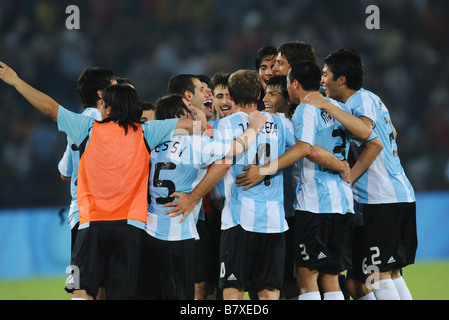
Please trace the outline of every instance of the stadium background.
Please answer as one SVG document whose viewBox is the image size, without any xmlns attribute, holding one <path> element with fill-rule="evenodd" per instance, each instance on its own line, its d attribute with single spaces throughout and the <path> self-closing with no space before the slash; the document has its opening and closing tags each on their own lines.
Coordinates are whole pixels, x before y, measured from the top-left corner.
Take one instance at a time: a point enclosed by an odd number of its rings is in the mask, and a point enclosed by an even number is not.
<svg viewBox="0 0 449 320">
<path fill-rule="evenodd" d="M 352 47 L 361 53 L 365 67 L 364 86 L 380 95 L 388 107 L 398 134 L 399 153 L 403 166 L 417 193 L 419 250 L 417 261 L 449 259 L 449 217 L 449 110 L 448 106 L 449 48 L 449 2 L 444 0 L 400 0 L 395 1 L 349 0 L 340 1 L 282 0 L 271 1 L 239 0 L 98 0 L 94 1 L 26 0 L 5 0 L 0 2 L 0 59 L 15 69 L 21 77 L 71 110 L 82 111 L 76 90 L 76 79 L 85 67 L 100 66 L 113 70 L 117 75 L 130 78 L 144 100 L 153 101 L 165 94 L 168 78 L 176 73 L 198 73 L 210 76 L 219 71 L 232 72 L 240 68 L 254 69 L 254 58 L 259 47 L 295 40 L 304 41 L 314 45 L 320 66 L 327 53 L 342 47 Z M 66 136 L 57 131 L 56 125 L 33 109 L 11 88 L 1 83 L 0 88 L 0 280 L 65 275 L 65 268 L 69 263 L 69 229 L 64 219 L 66 212 L 61 211 L 70 203 L 69 187 L 60 180 L 56 166 L 65 149 Z M 368 30 L 364 23 L 369 16 L 364 9 L 373 3 L 380 8 L 380 29 Z M 68 5 L 77 5 L 80 10 L 80 30 L 68 30 L 65 23 L 69 15 L 64 11 Z"/>
</svg>

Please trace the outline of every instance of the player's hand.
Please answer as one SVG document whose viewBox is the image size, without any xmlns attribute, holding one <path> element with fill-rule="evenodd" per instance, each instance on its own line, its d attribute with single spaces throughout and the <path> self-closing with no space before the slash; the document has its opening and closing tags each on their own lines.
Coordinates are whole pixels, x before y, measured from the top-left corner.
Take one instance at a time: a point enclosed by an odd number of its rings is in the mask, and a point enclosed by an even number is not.
<svg viewBox="0 0 449 320">
<path fill-rule="evenodd" d="M 323 109 L 324 105 L 327 101 L 328 100 L 325 100 L 323 96 L 320 92 L 316 91 L 317 92 L 310 92 L 301 102 L 309 104 L 316 107 L 320 109 Z"/>
<path fill-rule="evenodd" d="M 0 61 L 0 79 L 2 80 L 9 85 L 14 86 L 15 86 L 18 80 L 20 80 L 16 73 L 13 69 L 9 67 L 4 63 Z"/>
<path fill-rule="evenodd" d="M 260 167 L 256 165 L 247 165 L 249 166 L 245 166 L 242 170 L 246 172 L 241 174 L 236 177 L 236 185 L 240 187 L 245 186 L 247 186 L 242 190 L 246 190 L 259 183 L 263 180 L 265 176 L 260 174 Z"/>
<path fill-rule="evenodd" d="M 265 124 L 268 118 L 259 111 L 252 111 L 249 116 L 249 120 L 250 126 L 258 132 Z"/>
<path fill-rule="evenodd" d="M 178 197 L 178 200 L 173 202 L 167 203 L 162 206 L 167 207 L 175 207 L 165 212 L 165 215 L 170 215 L 169 218 L 173 218 L 182 214 L 184 214 L 180 221 L 181 224 L 188 215 L 189 215 L 196 205 L 198 201 L 195 200 L 193 196 L 189 193 L 174 192 L 170 197 Z"/>
<path fill-rule="evenodd" d="M 343 169 L 339 171 L 340 177 L 344 180 L 350 184 L 352 183 L 351 174 L 351 172 L 349 164 L 347 161 L 342 161 Z"/>
</svg>

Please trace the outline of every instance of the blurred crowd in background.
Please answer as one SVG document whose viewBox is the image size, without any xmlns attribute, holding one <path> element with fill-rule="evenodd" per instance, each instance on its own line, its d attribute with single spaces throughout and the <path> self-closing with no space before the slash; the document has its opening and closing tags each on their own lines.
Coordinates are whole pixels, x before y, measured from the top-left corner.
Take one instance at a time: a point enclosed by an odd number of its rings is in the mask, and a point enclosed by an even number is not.
<svg viewBox="0 0 449 320">
<path fill-rule="evenodd" d="M 144 100 L 153 102 L 166 93 L 168 79 L 174 74 L 189 73 L 211 75 L 220 71 L 232 72 L 239 69 L 254 69 L 254 60 L 258 49 L 267 45 L 279 46 L 283 42 L 299 40 L 307 42 L 314 46 L 320 67 L 324 58 L 333 50 L 343 47 L 355 48 L 361 54 L 365 66 L 364 87 L 378 94 L 389 109 L 398 134 L 399 155 L 406 172 L 416 191 L 449 190 L 449 40 L 449 0 L 397 0 L 393 1 L 357 0 L 334 1 L 330 0 L 256 0 L 83 0 L 2 0 L 0 4 L 0 59 L 15 69 L 20 77 L 73 111 L 82 112 L 76 89 L 76 80 L 85 67 L 100 66 L 113 70 L 116 75 L 130 79 Z M 66 147 L 66 136 L 57 131 L 56 124 L 44 117 L 28 105 L 16 92 L 6 85 L 0 85 L 0 207 L 66 206 L 70 203 L 69 186 L 61 181 L 56 167 Z M 69 15 L 64 11 L 72 3 L 80 8 L 80 30 L 67 30 L 65 23 Z M 365 10 L 372 3 L 380 8 L 380 29 L 368 30 L 364 24 L 369 15 Z"/>
</svg>

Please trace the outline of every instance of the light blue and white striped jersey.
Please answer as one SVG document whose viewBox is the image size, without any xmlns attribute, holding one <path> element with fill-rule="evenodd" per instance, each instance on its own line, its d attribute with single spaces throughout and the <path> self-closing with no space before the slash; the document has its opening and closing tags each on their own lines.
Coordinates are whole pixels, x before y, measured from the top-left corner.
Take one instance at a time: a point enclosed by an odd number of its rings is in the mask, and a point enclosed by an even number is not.
<svg viewBox="0 0 449 320">
<path fill-rule="evenodd" d="M 71 201 L 68 216 L 68 223 L 72 229 L 79 221 L 78 207 L 77 198 L 77 188 L 76 183 L 78 175 L 78 168 L 80 157 L 80 153 L 78 148 L 68 136 L 67 138 L 67 146 L 65 151 L 58 165 L 58 169 L 61 174 L 67 177 L 71 177 L 70 187 L 71 197 Z M 101 113 L 98 109 L 94 108 L 87 108 L 81 113 L 84 115 L 97 120 L 101 120 Z"/>
<path fill-rule="evenodd" d="M 179 223 L 183 215 L 171 218 L 164 213 L 172 208 L 163 206 L 163 204 L 178 200 L 169 197 L 174 191 L 186 193 L 190 192 L 203 178 L 207 171 L 207 166 L 224 157 L 229 151 L 231 147 L 231 141 L 218 141 L 205 136 L 193 135 L 191 136 L 175 136 L 171 141 L 160 144 L 151 151 L 149 189 L 148 219 L 145 228 L 146 232 L 156 238 L 168 241 L 173 241 L 199 238 L 196 225 L 202 202 L 201 200 L 194 209 L 183 222 Z"/>
<path fill-rule="evenodd" d="M 316 213 L 335 213 L 340 214 L 353 213 L 353 198 L 351 186 L 340 177 L 339 173 L 329 169 L 322 167 L 306 158 L 303 158 L 298 165 L 300 169 L 300 184 L 298 185 L 295 209 L 305 211 Z M 296 139 L 309 144 L 313 147 L 315 144 L 320 146 L 332 153 L 341 160 L 347 159 L 347 155 L 349 150 L 349 140 L 346 136 L 346 129 L 336 120 L 325 111 L 308 104 L 303 104 L 298 105 L 292 119 L 294 127 Z M 325 98 L 335 105 L 348 112 L 350 111 L 345 105 L 331 99 Z"/>
<path fill-rule="evenodd" d="M 383 149 L 367 170 L 356 182 L 353 186 L 354 200 L 360 203 L 371 204 L 409 202 L 415 202 L 415 196 L 413 188 L 407 177 L 401 164 L 398 154 L 398 149 L 393 130 L 393 126 L 388 109 L 378 96 L 367 90 L 361 89 L 353 95 L 347 100 L 346 104 L 355 116 L 359 116 L 364 115 L 373 120 L 373 132 L 378 136 L 384 147 Z M 361 141 L 355 140 L 359 145 Z"/>
<path fill-rule="evenodd" d="M 296 189 L 299 183 L 299 171 L 296 163 L 294 165 L 287 167 L 283 169 L 284 189 L 284 204 L 285 214 L 286 218 L 294 216 L 294 205 L 296 198 Z M 287 119 L 284 113 L 276 113 L 273 115 L 284 118 L 291 123 L 291 120 Z"/>
<path fill-rule="evenodd" d="M 224 179 L 222 179 L 211 189 L 210 194 L 210 201 L 217 207 L 222 207 L 222 206 L 224 202 L 225 195 L 224 188 Z M 208 125 L 209 124 L 213 126 L 213 130 L 216 130 L 218 125 L 219 119 L 216 119 L 208 121 Z"/>
<path fill-rule="evenodd" d="M 268 176 L 259 184 L 249 189 L 244 191 L 242 187 L 237 187 L 235 183 L 236 177 L 243 172 L 242 170 L 246 165 L 253 164 L 263 165 L 277 158 L 285 152 L 287 146 L 291 146 L 295 143 L 292 124 L 288 119 L 276 117 L 264 112 L 268 119 L 258 135 L 255 142 L 242 154 L 233 159 L 233 165 L 224 177 L 225 195 L 225 202 L 222 214 L 222 223 L 220 227 L 224 230 L 240 224 L 243 229 L 251 232 L 266 233 L 280 233 L 286 231 L 288 227 L 285 218 L 283 187 L 283 175 L 281 170 L 272 176 Z M 240 111 L 224 118 L 219 121 L 217 128 L 214 132 L 214 136 L 226 140 L 235 138 L 244 132 L 249 126 L 249 114 Z"/>
</svg>

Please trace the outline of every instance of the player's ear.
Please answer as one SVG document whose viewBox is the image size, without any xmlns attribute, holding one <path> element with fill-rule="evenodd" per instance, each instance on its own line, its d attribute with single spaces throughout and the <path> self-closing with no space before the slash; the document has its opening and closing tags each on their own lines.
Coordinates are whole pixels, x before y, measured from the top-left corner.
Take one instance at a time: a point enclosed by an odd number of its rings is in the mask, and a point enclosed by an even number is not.
<svg viewBox="0 0 449 320">
<path fill-rule="evenodd" d="M 301 85 L 298 80 L 294 79 L 292 83 L 292 84 L 296 90 L 300 90 L 298 89 L 301 88 Z"/>
<path fill-rule="evenodd" d="M 193 93 L 191 91 L 187 90 L 184 93 L 184 98 L 189 101 L 191 101 L 193 97 Z"/>
<path fill-rule="evenodd" d="M 347 83 L 347 80 L 345 76 L 343 75 L 342 75 L 338 77 L 337 82 L 339 86 L 341 86 Z"/>
<path fill-rule="evenodd" d="M 102 101 L 103 97 L 103 90 L 98 90 L 97 93 L 98 98 L 97 103 L 97 108 L 100 106 L 103 100 Z"/>
</svg>

